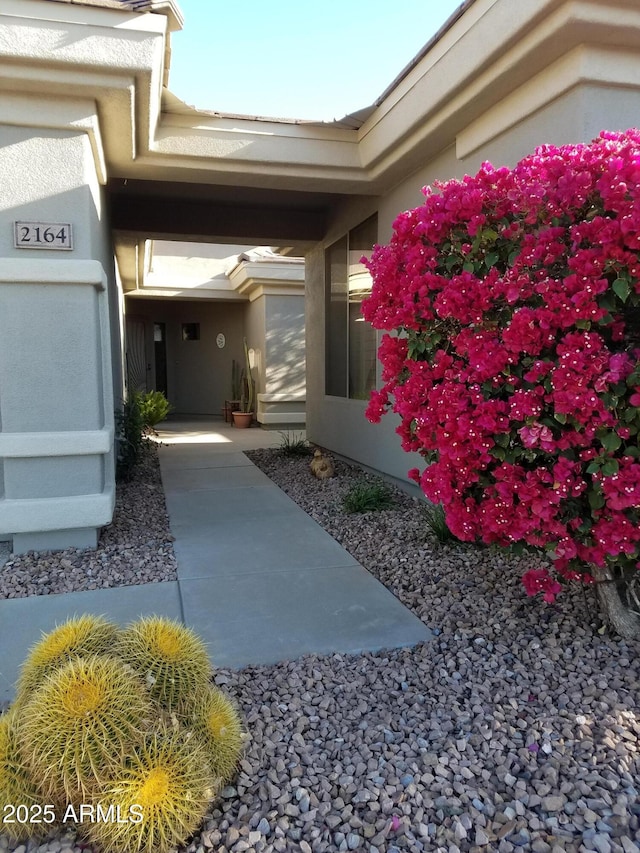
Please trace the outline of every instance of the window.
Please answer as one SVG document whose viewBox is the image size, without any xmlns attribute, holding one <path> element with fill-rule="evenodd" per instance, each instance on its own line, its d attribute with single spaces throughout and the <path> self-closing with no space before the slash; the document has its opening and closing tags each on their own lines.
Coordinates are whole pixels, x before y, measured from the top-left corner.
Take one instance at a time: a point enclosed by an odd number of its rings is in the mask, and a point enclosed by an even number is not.
<svg viewBox="0 0 640 853">
<path fill-rule="evenodd" d="M 182 341 L 195 341 L 200 339 L 200 323 L 182 323 Z"/>
<path fill-rule="evenodd" d="M 377 240 L 377 215 L 374 215 L 329 247 L 325 254 L 326 339 L 325 394 L 356 399 L 367 399 L 376 382 L 376 332 L 361 316 L 361 302 L 371 291 L 371 277 L 367 269 L 360 261 L 363 256 L 370 257 L 373 246 Z"/>
</svg>

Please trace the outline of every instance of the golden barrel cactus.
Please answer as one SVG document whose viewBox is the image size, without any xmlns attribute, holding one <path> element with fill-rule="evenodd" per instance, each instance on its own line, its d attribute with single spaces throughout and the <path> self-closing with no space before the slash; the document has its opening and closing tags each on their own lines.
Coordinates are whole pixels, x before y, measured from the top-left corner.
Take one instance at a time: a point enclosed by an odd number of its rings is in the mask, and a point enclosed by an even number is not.
<svg viewBox="0 0 640 853">
<path fill-rule="evenodd" d="M 119 632 L 118 627 L 103 617 L 86 614 L 79 617 L 71 618 L 47 634 L 31 648 L 21 670 L 17 687 L 16 705 L 22 703 L 36 687 L 40 686 L 44 677 L 74 657 L 109 653 L 113 647 Z"/>
<path fill-rule="evenodd" d="M 0 717 L 0 834 L 5 833 L 12 841 L 23 841 L 30 837 L 44 837 L 51 829 L 51 817 L 57 817 L 56 808 L 43 814 L 43 799 L 20 752 L 17 734 L 18 717 L 15 710 L 12 709 Z"/>
<path fill-rule="evenodd" d="M 46 796 L 54 798 L 66 796 L 70 802 L 81 801 L 100 781 L 110 777 L 113 767 L 131 748 L 158 715 L 138 676 L 118 658 L 93 656 L 73 659 L 46 677 L 44 682 L 19 709 L 21 718 L 19 729 L 20 745 L 25 759 Z"/>
<path fill-rule="evenodd" d="M 189 726 L 205 745 L 214 774 L 223 784 L 229 781 L 235 773 L 242 754 L 245 738 L 240 718 L 231 700 L 218 687 L 212 686 L 198 695 L 190 705 L 191 713 L 187 718 Z"/>
<path fill-rule="evenodd" d="M 160 617 L 147 617 L 139 620 L 122 631 L 116 652 L 138 672 L 147 685 L 153 697 L 169 712 L 176 710 L 182 703 L 191 701 L 193 696 L 208 685 L 212 672 L 206 647 L 195 633 L 178 622 Z"/>
<path fill-rule="evenodd" d="M 119 816 L 119 820 L 97 820 L 85 829 L 90 842 L 99 844 L 104 853 L 166 853 L 184 844 L 202 822 L 210 802 L 216 794 L 204 746 L 192 733 L 180 728 L 161 727 L 146 736 L 112 773 L 111 780 L 99 786 L 93 797 L 105 815 Z"/>
</svg>

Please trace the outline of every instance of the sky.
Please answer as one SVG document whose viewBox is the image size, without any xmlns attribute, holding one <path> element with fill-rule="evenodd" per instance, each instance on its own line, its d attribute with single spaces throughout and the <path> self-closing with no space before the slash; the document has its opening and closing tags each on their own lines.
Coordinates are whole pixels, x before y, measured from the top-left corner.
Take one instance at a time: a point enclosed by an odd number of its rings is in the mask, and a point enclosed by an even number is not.
<svg viewBox="0 0 640 853">
<path fill-rule="evenodd" d="M 199 109 L 262 116 L 330 121 L 371 105 L 459 6 L 462 0 L 326 0 L 310 3 L 303 0 L 178 0 L 185 19 L 183 31 L 172 34 L 169 89 L 182 100 Z"/>
</svg>

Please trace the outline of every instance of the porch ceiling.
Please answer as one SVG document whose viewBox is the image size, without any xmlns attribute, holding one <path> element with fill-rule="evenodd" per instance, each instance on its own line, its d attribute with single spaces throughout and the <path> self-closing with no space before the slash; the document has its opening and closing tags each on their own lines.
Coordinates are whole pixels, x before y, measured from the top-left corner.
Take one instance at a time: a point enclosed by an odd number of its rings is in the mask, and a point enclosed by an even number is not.
<svg viewBox="0 0 640 853">
<path fill-rule="evenodd" d="M 333 194 L 245 187 L 234 187 L 180 182 L 156 181 L 116 178 L 109 181 L 107 187 L 111 212 L 111 223 L 114 230 L 142 234 L 147 238 L 188 240 L 205 242 L 292 246 L 297 254 L 304 254 L 305 248 L 322 239 L 324 235 L 328 212 L 339 198 Z"/>
</svg>

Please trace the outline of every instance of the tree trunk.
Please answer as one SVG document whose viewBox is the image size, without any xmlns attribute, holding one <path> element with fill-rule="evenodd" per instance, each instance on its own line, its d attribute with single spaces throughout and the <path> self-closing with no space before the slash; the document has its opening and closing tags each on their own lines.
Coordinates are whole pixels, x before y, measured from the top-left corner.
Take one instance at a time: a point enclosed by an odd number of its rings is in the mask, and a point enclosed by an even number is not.
<svg viewBox="0 0 640 853">
<path fill-rule="evenodd" d="M 640 616 L 628 608 L 621 598 L 615 582 L 608 570 L 594 568 L 592 574 L 596 578 L 598 598 L 602 614 L 607 623 L 622 637 L 626 639 L 632 639 L 640 637 Z"/>
</svg>

